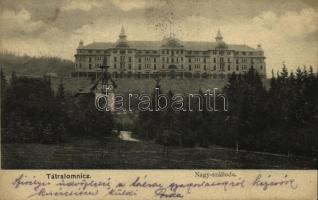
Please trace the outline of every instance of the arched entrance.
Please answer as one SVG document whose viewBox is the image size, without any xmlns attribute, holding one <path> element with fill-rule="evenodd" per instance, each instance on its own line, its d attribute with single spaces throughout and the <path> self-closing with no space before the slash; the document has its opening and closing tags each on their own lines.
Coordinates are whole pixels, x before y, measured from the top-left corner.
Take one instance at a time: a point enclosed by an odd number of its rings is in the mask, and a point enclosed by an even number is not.
<svg viewBox="0 0 318 200">
<path fill-rule="evenodd" d="M 176 77 L 176 72 L 177 66 L 175 65 L 169 65 L 168 69 L 170 70 L 169 73 L 169 77 L 173 79 Z"/>
</svg>

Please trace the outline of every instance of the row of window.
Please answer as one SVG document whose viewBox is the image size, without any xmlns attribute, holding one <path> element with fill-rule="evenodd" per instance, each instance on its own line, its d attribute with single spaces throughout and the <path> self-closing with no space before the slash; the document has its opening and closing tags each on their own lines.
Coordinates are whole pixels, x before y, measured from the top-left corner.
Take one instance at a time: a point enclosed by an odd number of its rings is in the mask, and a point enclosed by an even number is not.
<svg viewBox="0 0 318 200">
<path fill-rule="evenodd" d="M 161 50 L 161 54 L 169 55 L 182 54 L 185 52 L 189 54 L 193 54 L 197 55 L 202 54 L 207 55 L 208 53 L 208 51 L 201 51 L 181 50 Z M 253 55 L 256 53 L 254 52 L 240 52 L 228 50 L 212 50 L 212 54 L 215 55 L 231 55 L 231 53 L 234 53 L 234 55 Z M 88 50 L 89 55 L 90 54 L 94 53 L 98 54 L 102 53 L 106 54 L 111 52 L 115 54 L 119 53 L 124 54 L 129 53 L 127 54 L 131 54 L 132 52 L 132 50 L 117 50 L 115 49 L 111 51 L 109 50 Z M 139 54 L 145 53 L 146 54 L 156 54 L 159 52 L 156 50 L 137 50 L 136 53 Z M 83 50 L 78 50 L 79 53 L 85 53 L 85 51 Z"/>
<path fill-rule="evenodd" d="M 149 64 L 145 64 L 144 67 L 146 69 L 150 69 L 151 67 L 151 65 Z M 224 66 L 225 65 L 220 65 L 220 68 L 219 68 L 221 71 L 225 71 Z M 195 70 L 196 69 L 200 69 L 202 67 L 199 65 L 194 65 Z M 246 70 L 247 69 L 247 65 L 243 65 L 241 69 L 244 70 Z M 229 64 L 227 67 L 228 72 L 229 71 L 231 71 L 231 67 Z M 139 64 L 138 67 L 139 70 L 141 70 L 143 65 Z M 193 70 L 192 69 L 192 67 L 190 64 L 188 67 L 189 71 Z M 128 64 L 128 69 L 132 69 L 132 65 L 130 64 Z M 154 64 L 153 67 L 154 70 L 158 69 L 157 68 L 156 64 Z M 203 67 L 204 72 L 205 71 L 207 70 L 206 65 L 203 66 Z M 236 71 L 239 71 L 239 67 L 240 66 L 236 65 Z M 101 65 L 99 64 L 95 64 L 95 67 L 97 68 Z M 92 64 L 89 64 L 89 69 L 92 69 Z M 114 69 L 117 69 L 117 65 L 115 63 L 114 65 Z M 165 69 L 165 64 L 162 64 L 162 69 Z M 214 65 L 213 68 L 214 72 L 216 69 L 216 65 Z M 125 65 L 121 65 L 121 69 L 125 68 Z M 260 67 L 261 71 L 263 68 L 263 67 L 261 64 Z M 79 68 L 81 68 L 81 64 L 79 64 Z M 181 69 L 183 69 L 183 65 L 181 65 Z M 253 67 L 253 65 L 250 66 Z"/>
<path fill-rule="evenodd" d="M 177 62 L 179 62 L 179 59 L 182 63 L 183 61 L 183 57 L 177 57 L 175 58 L 173 57 L 169 59 L 169 57 L 162 57 L 162 62 L 166 61 L 167 63 L 172 62 L 172 63 L 176 61 Z M 235 59 L 237 64 L 241 61 L 241 62 L 245 63 L 249 60 L 246 58 L 237 58 Z M 201 60 L 201 58 L 188 58 L 188 62 L 191 63 L 193 59 L 196 62 L 200 62 Z M 150 57 L 145 57 L 144 60 L 149 62 L 150 61 L 151 61 Z M 102 60 L 103 57 L 97 56 L 96 59 L 98 61 Z M 125 56 L 120 56 L 120 60 L 123 61 L 125 61 Z M 225 62 L 224 59 L 224 57 L 220 57 L 220 61 L 221 63 Z M 128 62 L 132 62 L 132 57 L 128 57 Z M 250 61 L 253 65 L 255 59 L 251 58 Z M 113 57 L 114 62 L 117 62 L 117 57 Z M 213 62 L 216 63 L 218 59 L 214 58 L 213 58 Z M 89 57 L 89 62 L 91 62 L 93 61 L 92 57 Z M 142 62 L 142 58 L 138 58 L 138 62 Z M 157 62 L 157 58 L 153 58 L 153 62 Z M 206 63 L 207 58 L 203 58 L 203 62 Z M 228 58 L 227 61 L 228 62 L 230 63 L 231 62 L 231 58 Z M 79 59 L 80 61 L 83 59 Z M 258 61 L 261 62 L 261 60 Z"/>
</svg>

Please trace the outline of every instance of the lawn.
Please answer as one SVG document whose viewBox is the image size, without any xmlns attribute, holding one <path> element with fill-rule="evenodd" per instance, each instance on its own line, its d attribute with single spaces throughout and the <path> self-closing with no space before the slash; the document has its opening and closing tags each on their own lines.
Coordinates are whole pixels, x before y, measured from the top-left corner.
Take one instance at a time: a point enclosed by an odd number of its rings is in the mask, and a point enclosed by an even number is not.
<svg viewBox="0 0 318 200">
<path fill-rule="evenodd" d="M 124 141 L 117 138 L 107 142 L 103 142 L 90 138 L 74 138 L 71 142 L 67 143 L 50 145 L 46 144 L 2 144 L 1 168 L 6 169 L 209 169 L 227 169 L 231 168 L 238 169 L 281 169 L 285 168 L 290 169 L 315 169 L 317 165 L 317 160 L 309 159 L 300 159 L 276 156 L 265 155 L 248 152 L 242 152 L 236 153 L 236 150 L 213 146 L 206 148 L 194 148 L 172 147 L 168 147 L 168 155 L 164 155 L 164 146 L 144 141 L 137 142 L 135 141 Z"/>
</svg>

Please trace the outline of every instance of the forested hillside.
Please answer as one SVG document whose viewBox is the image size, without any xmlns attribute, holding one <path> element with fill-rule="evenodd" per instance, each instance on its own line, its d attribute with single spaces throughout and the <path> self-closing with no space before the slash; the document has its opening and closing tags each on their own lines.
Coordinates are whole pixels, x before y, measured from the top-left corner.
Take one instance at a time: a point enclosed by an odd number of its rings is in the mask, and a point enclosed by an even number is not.
<svg viewBox="0 0 318 200">
<path fill-rule="evenodd" d="M 19 75 L 42 76 L 47 73 L 56 73 L 60 77 L 69 76 L 74 69 L 73 65 L 74 66 L 72 61 L 63 59 L 56 57 L 50 57 L 46 56 L 38 57 L 33 57 L 26 55 L 20 56 L 13 53 L 7 52 L 0 52 L 0 65 L 2 69 L 5 74 L 10 74 L 13 70 Z"/>
</svg>

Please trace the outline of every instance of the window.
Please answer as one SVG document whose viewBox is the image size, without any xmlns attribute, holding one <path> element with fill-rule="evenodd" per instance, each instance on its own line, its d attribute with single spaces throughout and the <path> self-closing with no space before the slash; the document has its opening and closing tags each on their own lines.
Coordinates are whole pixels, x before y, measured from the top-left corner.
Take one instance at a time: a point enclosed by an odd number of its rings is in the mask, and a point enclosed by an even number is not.
<svg viewBox="0 0 318 200">
<path fill-rule="evenodd" d="M 118 68 L 117 67 L 116 63 L 115 65 L 114 63 L 114 69 Z"/>
<path fill-rule="evenodd" d="M 138 62 L 141 62 L 141 58 L 138 58 Z"/>
<path fill-rule="evenodd" d="M 228 60 L 229 64 L 231 61 L 231 59 L 229 57 Z"/>
<path fill-rule="evenodd" d="M 220 51 L 219 53 L 220 55 L 224 55 L 224 51 Z"/>
<path fill-rule="evenodd" d="M 191 58 L 189 58 L 189 63 L 191 63 Z"/>
<path fill-rule="evenodd" d="M 129 69 L 131 69 L 131 64 L 129 64 Z"/>
<path fill-rule="evenodd" d="M 220 57 L 220 62 L 224 62 L 224 57 Z"/>
<path fill-rule="evenodd" d="M 89 64 L 89 69 L 92 69 L 92 64 Z"/>
<path fill-rule="evenodd" d="M 156 70 L 156 64 L 154 64 L 154 70 Z"/>
<path fill-rule="evenodd" d="M 191 71 L 191 65 L 189 65 L 189 71 Z"/>
<path fill-rule="evenodd" d="M 239 67 L 240 66 L 236 65 L 236 71 L 239 71 Z"/>
<path fill-rule="evenodd" d="M 204 69 L 206 72 L 206 65 L 204 65 Z"/>
<path fill-rule="evenodd" d="M 141 70 L 141 64 L 139 64 L 138 67 L 139 70 Z"/>
<path fill-rule="evenodd" d="M 154 54 L 158 53 L 156 52 L 158 51 L 153 51 Z"/>
<path fill-rule="evenodd" d="M 236 62 L 237 65 L 239 63 L 239 59 L 237 57 Z"/>
<path fill-rule="evenodd" d="M 261 71 L 263 68 L 263 66 L 261 64 L 260 67 Z"/>
<path fill-rule="evenodd" d="M 92 62 L 92 57 L 89 57 L 89 62 Z"/>
<path fill-rule="evenodd" d="M 100 50 L 96 50 L 96 53 L 100 53 Z"/>
<path fill-rule="evenodd" d="M 216 65 L 214 65 L 213 70 L 216 70 Z"/>
<path fill-rule="evenodd" d="M 130 50 L 128 50 L 128 53 L 131 54 L 133 52 Z"/>
<path fill-rule="evenodd" d="M 231 66 L 229 64 L 228 66 L 228 71 L 232 70 L 231 69 Z"/>
<path fill-rule="evenodd" d="M 129 62 L 133 61 L 132 60 L 130 56 L 129 58 Z"/>
<path fill-rule="evenodd" d="M 215 59 L 214 57 L 213 62 L 216 63 L 216 58 Z"/>
<path fill-rule="evenodd" d="M 181 69 L 183 69 L 183 64 L 181 64 Z"/>
<path fill-rule="evenodd" d="M 117 57 L 114 57 L 114 62 L 117 62 Z"/>
<path fill-rule="evenodd" d="M 117 50 L 113 50 L 113 53 L 117 53 Z"/>
<path fill-rule="evenodd" d="M 154 62 L 156 62 L 156 58 L 154 58 Z"/>
<path fill-rule="evenodd" d="M 171 62 L 173 63 L 174 62 L 174 58 L 171 58 Z"/>
<path fill-rule="evenodd" d="M 92 50 L 88 50 L 89 53 L 92 53 Z"/>
<path fill-rule="evenodd" d="M 227 51 L 227 55 L 230 55 L 232 53 L 229 51 Z"/>
<path fill-rule="evenodd" d="M 206 63 L 206 58 L 204 58 L 204 63 Z"/>
<path fill-rule="evenodd" d="M 165 61 L 165 57 L 162 57 L 162 61 Z"/>
<path fill-rule="evenodd" d="M 164 63 L 163 65 L 162 63 L 162 69 L 166 68 L 165 67 Z"/>
<path fill-rule="evenodd" d="M 105 54 L 108 52 L 105 50 L 104 53 Z"/>
<path fill-rule="evenodd" d="M 181 57 L 181 61 L 183 61 L 183 57 Z"/>
</svg>

